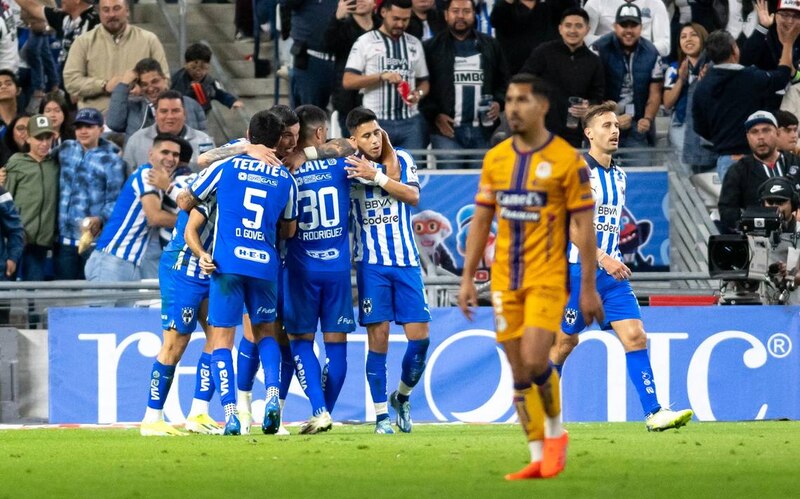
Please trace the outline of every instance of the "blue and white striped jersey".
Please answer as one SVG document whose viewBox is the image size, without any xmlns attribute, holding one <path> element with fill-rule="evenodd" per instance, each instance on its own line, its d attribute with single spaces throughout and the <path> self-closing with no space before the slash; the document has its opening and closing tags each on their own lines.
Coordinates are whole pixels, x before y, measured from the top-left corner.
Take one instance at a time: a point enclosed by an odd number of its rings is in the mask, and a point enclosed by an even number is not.
<svg viewBox="0 0 800 499">
<path fill-rule="evenodd" d="M 163 197 L 163 193 L 147 181 L 147 172 L 153 167 L 149 164 L 143 164 L 129 177 L 123 186 L 112 213 L 98 240 L 96 249 L 113 255 L 138 265 L 141 261 L 153 232 L 148 226 L 141 202 L 142 197 L 148 195 L 158 196 L 160 202 Z"/>
<path fill-rule="evenodd" d="M 395 199 L 379 186 L 369 186 L 356 182 L 352 182 L 350 191 L 351 203 L 351 210 L 354 244 L 353 253 L 354 261 L 386 266 L 413 267 L 419 266 L 419 253 L 415 242 L 411 216 L 411 207 Z M 402 149 L 396 149 L 401 171 L 401 182 L 419 188 L 419 183 L 415 164 L 411 155 Z M 384 172 L 385 167 L 379 165 Z"/>
<path fill-rule="evenodd" d="M 164 252 L 174 253 L 174 261 L 172 268 L 192 278 L 204 280 L 209 278 L 209 275 L 202 272 L 199 266 L 199 259 L 192 252 L 186 243 L 184 234 L 189 217 L 187 212 L 180 210 L 172 237 Z M 200 240 L 205 251 L 211 252 L 214 235 L 214 220 L 216 216 L 216 199 L 212 196 L 208 201 L 199 205 L 195 208 L 205 217 L 206 221 L 200 233 Z"/>
<path fill-rule="evenodd" d="M 213 164 L 201 172 L 189 188 L 191 193 L 201 201 L 205 201 L 216 194 L 217 208 L 213 246 L 213 257 L 218 270 L 221 274 L 235 274 L 273 281 L 277 280 L 280 263 L 276 245 L 278 219 L 294 220 L 297 216 L 297 187 L 293 177 L 284 166 L 271 166 L 245 155 L 239 155 Z"/>
<path fill-rule="evenodd" d="M 611 257 L 621 262 L 622 256 L 619 248 L 622 211 L 625 204 L 626 182 L 627 177 L 624 171 L 612 160 L 610 168 L 606 169 L 587 153 L 583 154 L 590 169 L 590 181 L 595 201 L 594 222 L 597 239 L 597 246 Z M 569 263 L 580 263 L 578 249 L 574 244 L 570 244 Z"/>
</svg>

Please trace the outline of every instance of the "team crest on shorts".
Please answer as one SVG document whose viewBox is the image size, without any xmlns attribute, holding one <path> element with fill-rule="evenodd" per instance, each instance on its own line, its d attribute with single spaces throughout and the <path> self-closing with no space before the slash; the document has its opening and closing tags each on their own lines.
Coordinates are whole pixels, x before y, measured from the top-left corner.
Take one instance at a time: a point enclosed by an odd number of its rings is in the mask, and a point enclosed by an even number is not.
<svg viewBox="0 0 800 499">
<path fill-rule="evenodd" d="M 186 325 L 190 324 L 194 316 L 194 309 L 191 307 L 186 307 L 182 308 L 182 315 L 181 313 L 183 323 Z"/>
<path fill-rule="evenodd" d="M 572 308 L 567 308 L 565 311 L 564 317 L 567 324 L 572 325 L 574 325 L 577 319 L 577 315 L 578 313 L 576 309 Z"/>
<path fill-rule="evenodd" d="M 370 315 L 372 310 L 372 303 L 370 298 L 366 298 L 362 300 L 362 309 L 365 315 Z"/>
</svg>

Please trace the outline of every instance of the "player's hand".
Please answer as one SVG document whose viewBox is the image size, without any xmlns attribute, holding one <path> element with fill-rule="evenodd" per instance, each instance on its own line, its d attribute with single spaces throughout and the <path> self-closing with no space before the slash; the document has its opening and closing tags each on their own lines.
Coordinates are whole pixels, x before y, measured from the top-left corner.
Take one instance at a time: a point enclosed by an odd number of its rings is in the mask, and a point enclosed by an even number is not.
<svg viewBox="0 0 800 499">
<path fill-rule="evenodd" d="M 199 259 L 199 264 L 202 272 L 209 275 L 213 273 L 217 269 L 210 254 L 204 252 Z"/>
<path fill-rule="evenodd" d="M 586 324 L 588 325 L 595 321 L 599 324 L 604 323 L 604 312 L 601 299 L 596 289 L 586 290 L 582 289 L 580 294 L 579 305 L 582 314 Z"/>
<path fill-rule="evenodd" d="M 374 165 L 374 163 L 366 158 L 353 155 L 346 157 L 345 162 L 351 166 L 343 168 L 347 171 L 347 177 L 350 179 L 356 178 L 357 179 L 363 179 L 369 181 L 374 181 L 376 175 L 378 170 Z"/>
<path fill-rule="evenodd" d="M 5 275 L 10 278 L 16 271 L 17 266 L 15 261 L 11 259 L 7 259 L 6 262 L 6 270 Z"/>
<path fill-rule="evenodd" d="M 477 290 L 474 282 L 471 280 L 462 280 L 458 296 L 458 306 L 464 315 L 469 321 L 473 320 L 474 313 L 471 307 L 477 306 L 478 301 L 477 294 Z"/>
<path fill-rule="evenodd" d="M 399 173 L 400 168 L 395 150 L 392 145 L 388 134 L 385 130 L 381 129 L 382 145 L 381 155 L 379 158 L 379 162 L 385 166 L 387 173 L 391 171 L 395 171 Z M 394 180 L 400 180 L 397 176 Z"/>
<path fill-rule="evenodd" d="M 158 189 L 162 191 L 166 191 L 169 187 L 171 182 L 171 175 L 165 169 L 155 167 L 150 169 L 147 173 L 147 179 L 148 183 L 152 185 Z"/>
<path fill-rule="evenodd" d="M 250 143 L 245 146 L 245 154 L 259 161 L 261 161 L 271 166 L 277 166 L 281 165 L 281 161 L 276 157 L 274 148 L 269 148 L 261 144 L 254 144 Z"/>
<path fill-rule="evenodd" d="M 617 260 L 607 256 L 602 260 L 601 267 L 616 280 L 621 281 L 630 278 L 633 272 L 623 263 Z"/>
<path fill-rule="evenodd" d="M 293 173 L 293 172 L 307 161 L 307 157 L 303 149 L 295 148 L 295 150 L 283 158 L 283 165 Z"/>
<path fill-rule="evenodd" d="M 436 116 L 435 121 L 436 126 L 440 134 L 448 138 L 454 138 L 454 128 L 453 130 L 454 119 L 446 114 L 441 113 Z"/>
</svg>

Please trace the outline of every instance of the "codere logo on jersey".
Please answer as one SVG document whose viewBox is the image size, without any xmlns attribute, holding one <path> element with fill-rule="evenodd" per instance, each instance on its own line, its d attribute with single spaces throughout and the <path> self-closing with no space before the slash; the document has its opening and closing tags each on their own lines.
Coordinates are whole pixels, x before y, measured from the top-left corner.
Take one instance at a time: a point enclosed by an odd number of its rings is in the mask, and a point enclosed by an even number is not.
<svg viewBox="0 0 800 499">
<path fill-rule="evenodd" d="M 501 191 L 497 193 L 497 204 L 501 207 L 500 216 L 504 219 L 513 221 L 532 222 L 539 222 L 541 215 L 539 209 L 547 204 L 547 193 L 538 191 Z"/>
<path fill-rule="evenodd" d="M 270 259 L 269 253 L 265 251 L 256 249 L 239 246 L 234 248 L 234 256 L 240 259 L 252 261 L 258 263 L 269 263 Z"/>
</svg>

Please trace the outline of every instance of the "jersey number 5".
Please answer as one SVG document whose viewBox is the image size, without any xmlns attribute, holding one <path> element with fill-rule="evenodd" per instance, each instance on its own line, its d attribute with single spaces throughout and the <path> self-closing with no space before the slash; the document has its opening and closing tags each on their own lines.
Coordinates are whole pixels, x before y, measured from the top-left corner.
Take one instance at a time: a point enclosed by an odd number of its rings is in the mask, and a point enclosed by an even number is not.
<svg viewBox="0 0 800 499">
<path fill-rule="evenodd" d="M 255 213 L 254 219 L 242 218 L 242 224 L 245 228 L 252 229 L 256 229 L 260 228 L 263 220 L 264 207 L 260 204 L 254 202 L 254 198 L 266 199 L 267 195 L 266 191 L 254 188 L 247 187 L 244 194 L 243 207 L 246 209 Z"/>
<path fill-rule="evenodd" d="M 338 197 L 338 191 L 334 186 L 322 187 L 318 192 L 312 191 L 303 191 L 298 194 L 298 204 L 303 203 L 301 219 L 299 226 L 300 230 L 308 231 L 317 229 L 320 225 L 325 228 L 330 228 L 339 225 L 340 219 Z M 332 209 L 330 214 L 326 200 L 326 195 L 330 200 Z M 302 202 L 307 198 L 309 204 L 306 205 Z"/>
</svg>

